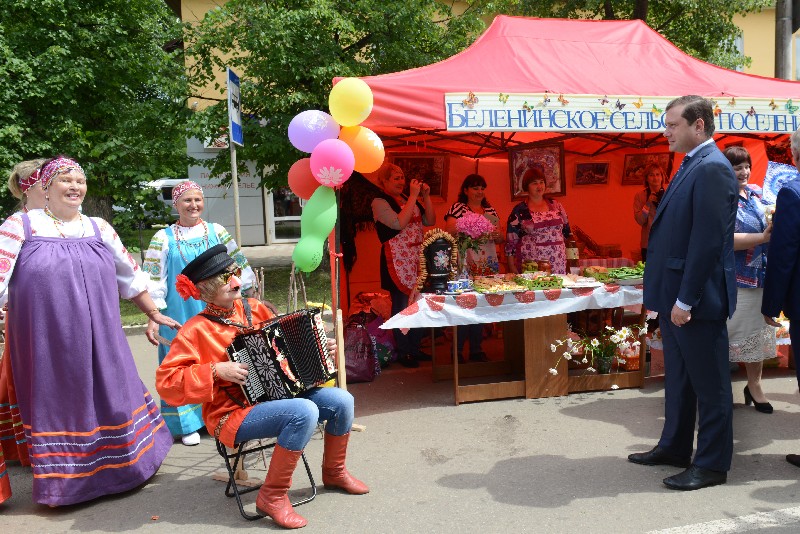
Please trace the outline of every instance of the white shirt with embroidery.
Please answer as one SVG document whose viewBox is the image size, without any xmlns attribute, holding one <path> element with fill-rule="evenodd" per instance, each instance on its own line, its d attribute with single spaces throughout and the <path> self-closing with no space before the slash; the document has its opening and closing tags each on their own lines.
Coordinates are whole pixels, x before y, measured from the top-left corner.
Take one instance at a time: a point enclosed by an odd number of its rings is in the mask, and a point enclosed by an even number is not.
<svg viewBox="0 0 800 534">
<path fill-rule="evenodd" d="M 149 275 L 148 290 L 156 306 L 162 310 L 166 308 L 167 281 L 169 277 L 167 270 L 167 257 L 169 249 L 166 229 L 161 229 L 153 237 L 146 253 L 142 269 Z M 255 275 L 241 249 L 227 230 L 221 224 L 205 222 L 209 232 L 215 232 L 220 243 L 225 245 L 228 253 L 242 270 L 241 280 L 243 292 L 249 289 L 255 284 Z M 206 229 L 202 223 L 189 227 L 174 224 L 170 226 L 174 237 L 179 234 L 181 239 L 190 240 L 204 237 Z"/>
<path fill-rule="evenodd" d="M 114 259 L 118 290 L 122 298 L 129 299 L 138 295 L 147 289 L 148 276 L 140 268 L 122 243 L 113 227 L 101 218 L 93 217 L 100 231 L 100 240 L 111 253 Z M 0 305 L 6 305 L 8 294 L 8 284 L 13 273 L 19 252 L 25 239 L 22 217 L 22 212 L 17 212 L 5 220 L 0 227 Z M 81 215 L 79 219 L 69 222 L 57 222 L 40 208 L 28 212 L 32 235 L 39 237 L 58 238 L 76 238 L 94 236 L 94 230 L 89 217 Z"/>
</svg>

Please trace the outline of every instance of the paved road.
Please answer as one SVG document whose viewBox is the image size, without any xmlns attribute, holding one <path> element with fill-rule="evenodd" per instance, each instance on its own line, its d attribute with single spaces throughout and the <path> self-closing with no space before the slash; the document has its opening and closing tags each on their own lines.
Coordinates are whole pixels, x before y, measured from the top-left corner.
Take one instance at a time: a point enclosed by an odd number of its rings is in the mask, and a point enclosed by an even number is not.
<svg viewBox="0 0 800 534">
<path fill-rule="evenodd" d="M 734 375 L 736 452 L 728 484 L 695 492 L 675 492 L 664 487 L 660 480 L 676 472 L 674 468 L 638 466 L 624 460 L 629 452 L 645 450 L 656 442 L 662 425 L 663 397 L 662 381 L 651 381 L 642 390 L 622 390 L 537 400 L 515 399 L 453 406 L 451 382 L 432 383 L 429 366 L 414 370 L 389 368 L 372 383 L 350 385 L 357 402 L 357 423 L 367 426 L 364 432 L 353 433 L 348 468 L 372 487 L 370 495 L 350 496 L 321 489 L 316 500 L 298 509 L 310 522 L 303 532 L 346 533 L 513 533 L 637 533 L 800 532 L 799 471 L 782 459 L 787 452 L 799 452 L 800 405 L 792 370 L 766 370 L 765 388 L 777 411 L 769 416 L 742 405 L 743 376 Z M 210 478 L 222 465 L 208 435 L 199 447 L 174 446 L 157 476 L 137 491 L 71 507 L 52 509 L 31 504 L 30 472 L 16 465 L 9 468 L 15 497 L 0 507 L 2 532 L 224 532 L 242 529 L 276 529 L 269 520 L 247 523 L 239 515 L 234 502 L 223 496 L 223 484 Z M 140 334 L 128 336 L 144 381 L 152 388 L 156 354 Z M 306 452 L 318 478 L 322 441 L 315 435 Z M 309 485 L 299 471 L 294 486 L 302 493 Z M 255 496 L 245 497 L 252 511 Z"/>
</svg>

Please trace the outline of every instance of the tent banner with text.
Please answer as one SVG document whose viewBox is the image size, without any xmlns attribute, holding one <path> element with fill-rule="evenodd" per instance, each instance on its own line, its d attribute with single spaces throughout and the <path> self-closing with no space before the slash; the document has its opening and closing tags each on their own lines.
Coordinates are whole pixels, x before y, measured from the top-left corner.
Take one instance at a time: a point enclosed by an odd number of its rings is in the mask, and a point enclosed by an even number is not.
<svg viewBox="0 0 800 534">
<path fill-rule="evenodd" d="M 664 131 L 664 110 L 673 97 L 632 96 L 628 95 L 569 95 L 550 93 L 539 94 L 467 92 L 444 94 L 447 131 L 580 132 L 632 133 L 660 132 Z M 800 94 L 797 99 L 709 97 L 714 107 L 716 131 L 722 133 L 771 133 L 788 134 L 800 128 Z"/>
</svg>

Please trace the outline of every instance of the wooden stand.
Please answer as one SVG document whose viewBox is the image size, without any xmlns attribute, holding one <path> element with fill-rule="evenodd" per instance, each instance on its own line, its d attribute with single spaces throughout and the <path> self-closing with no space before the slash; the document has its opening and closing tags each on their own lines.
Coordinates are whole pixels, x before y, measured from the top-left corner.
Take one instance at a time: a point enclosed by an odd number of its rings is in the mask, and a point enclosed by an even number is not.
<svg viewBox="0 0 800 534">
<path fill-rule="evenodd" d="M 443 378 L 444 373 L 452 369 L 455 403 L 519 397 L 538 398 L 561 396 L 577 392 L 607 390 L 613 385 L 623 388 L 643 387 L 645 374 L 645 353 L 644 334 L 640 339 L 640 369 L 633 371 L 621 371 L 603 375 L 578 370 L 570 373 L 567 360 L 561 358 L 556 368 L 558 373 L 554 376 L 549 372 L 558 358 L 558 354 L 551 351 L 550 346 L 554 340 L 564 338 L 568 331 L 565 314 L 504 322 L 505 360 L 501 362 L 472 363 L 460 368 L 457 355 L 456 327 L 453 327 L 453 365 L 433 367 L 434 380 Z M 462 384 L 459 379 L 503 375 L 510 378 L 475 384 Z"/>
</svg>

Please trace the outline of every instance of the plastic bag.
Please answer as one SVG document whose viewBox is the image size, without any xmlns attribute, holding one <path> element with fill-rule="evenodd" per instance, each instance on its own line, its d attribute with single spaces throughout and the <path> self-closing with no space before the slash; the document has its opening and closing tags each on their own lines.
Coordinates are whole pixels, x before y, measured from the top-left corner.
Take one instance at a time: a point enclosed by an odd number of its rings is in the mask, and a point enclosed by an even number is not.
<svg viewBox="0 0 800 534">
<path fill-rule="evenodd" d="M 344 329 L 345 362 L 347 381 L 352 383 L 361 382 L 371 382 L 380 372 L 380 365 L 377 358 L 374 344 L 366 326 L 369 319 L 368 314 L 361 312 L 351 316 Z"/>
<path fill-rule="evenodd" d="M 366 325 L 367 330 L 372 338 L 376 353 L 377 358 L 379 363 L 382 368 L 397 360 L 395 341 L 392 330 L 386 330 L 379 328 L 385 321 L 380 315 L 375 318 Z"/>
</svg>

